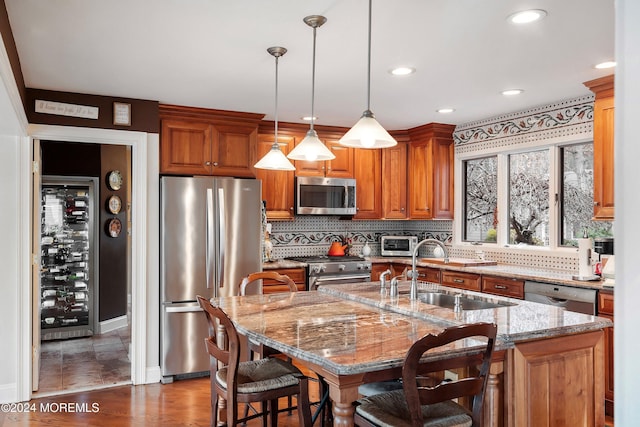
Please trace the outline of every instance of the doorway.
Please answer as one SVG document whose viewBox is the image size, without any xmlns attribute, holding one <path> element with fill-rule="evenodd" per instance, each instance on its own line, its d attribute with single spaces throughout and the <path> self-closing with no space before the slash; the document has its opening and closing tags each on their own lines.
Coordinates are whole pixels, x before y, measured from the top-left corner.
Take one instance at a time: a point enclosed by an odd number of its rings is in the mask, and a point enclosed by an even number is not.
<svg viewBox="0 0 640 427">
<path fill-rule="evenodd" d="M 37 397 L 131 383 L 131 274 L 130 208 L 131 204 L 131 147 L 124 145 L 98 144 L 41 140 L 39 144 L 42 181 L 40 185 L 42 221 L 35 221 L 34 235 L 41 231 L 41 244 L 40 293 L 34 287 L 34 298 L 40 298 L 39 302 L 34 301 L 34 326 L 40 325 L 40 360 L 34 363 L 34 390 Z M 34 342 L 39 331 L 34 327 Z"/>
</svg>

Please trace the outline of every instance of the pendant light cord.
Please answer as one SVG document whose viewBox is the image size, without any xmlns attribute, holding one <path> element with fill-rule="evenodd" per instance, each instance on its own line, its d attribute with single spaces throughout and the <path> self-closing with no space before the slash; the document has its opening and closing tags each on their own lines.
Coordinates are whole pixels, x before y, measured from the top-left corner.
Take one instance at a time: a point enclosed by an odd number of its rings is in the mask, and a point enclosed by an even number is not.
<svg viewBox="0 0 640 427">
<path fill-rule="evenodd" d="M 275 55 L 275 65 L 276 63 L 275 72 L 275 136 L 274 145 L 278 147 L 278 71 L 279 55 Z"/>
<path fill-rule="evenodd" d="M 367 111 L 370 111 L 370 97 L 371 65 L 371 33 L 372 11 L 372 0 L 369 0 L 368 28 L 368 55 L 367 78 Z"/>
<path fill-rule="evenodd" d="M 317 27 L 315 24 L 313 27 L 313 40 L 312 63 L 312 77 L 311 100 L 311 111 L 310 130 L 314 130 L 314 122 L 315 116 L 314 112 L 315 98 L 315 80 L 316 58 L 316 33 Z"/>
</svg>

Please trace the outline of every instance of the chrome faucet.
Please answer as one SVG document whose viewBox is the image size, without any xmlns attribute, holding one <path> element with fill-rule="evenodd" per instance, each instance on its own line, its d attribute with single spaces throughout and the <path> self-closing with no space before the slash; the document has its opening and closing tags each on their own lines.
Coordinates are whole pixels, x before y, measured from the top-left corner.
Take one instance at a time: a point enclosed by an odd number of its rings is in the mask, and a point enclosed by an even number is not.
<svg viewBox="0 0 640 427">
<path fill-rule="evenodd" d="M 448 250 L 442 242 L 436 239 L 428 238 L 423 240 L 416 244 L 413 251 L 412 256 L 412 267 L 410 273 L 411 278 L 410 299 L 413 300 L 418 300 L 417 283 L 418 274 L 417 271 L 417 256 L 419 248 L 424 244 L 429 243 L 433 243 L 441 247 L 443 251 L 444 255 L 444 262 L 445 264 L 449 262 Z"/>
<path fill-rule="evenodd" d="M 391 271 L 392 270 L 388 269 L 387 270 L 382 273 L 381 272 L 380 279 L 379 277 L 381 289 L 384 289 L 386 285 L 386 277 L 390 276 L 391 275 Z"/>
</svg>

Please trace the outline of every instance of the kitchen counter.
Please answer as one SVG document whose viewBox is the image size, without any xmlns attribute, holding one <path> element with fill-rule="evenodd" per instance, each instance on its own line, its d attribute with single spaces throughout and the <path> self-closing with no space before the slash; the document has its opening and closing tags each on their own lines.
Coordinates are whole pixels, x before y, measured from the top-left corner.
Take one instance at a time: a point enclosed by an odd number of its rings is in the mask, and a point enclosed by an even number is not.
<svg viewBox="0 0 640 427">
<path fill-rule="evenodd" d="M 399 297 L 389 297 L 389 287 L 382 291 L 378 282 L 333 285 L 320 287 L 318 292 L 372 306 L 392 312 L 450 326 L 480 322 L 490 322 L 498 325 L 498 349 L 511 348 L 516 342 L 538 339 L 546 339 L 563 335 L 568 335 L 603 329 L 614 325 L 609 319 L 568 311 L 562 308 L 526 301 L 440 286 L 423 288 L 419 292 L 436 290 L 454 294 L 461 294 L 470 298 L 493 303 L 511 304 L 496 308 L 456 311 L 451 309 L 416 301 L 411 301 L 408 295 L 410 287 L 410 281 L 401 281 L 398 286 Z"/>
<path fill-rule="evenodd" d="M 583 281 L 573 280 L 572 276 L 578 272 L 566 272 L 555 270 L 524 266 L 504 264 L 493 265 L 489 266 L 468 266 L 464 267 L 456 266 L 448 266 L 441 263 L 430 263 L 422 258 L 417 261 L 417 266 L 424 267 L 429 267 L 439 269 L 472 273 L 484 275 L 513 278 L 551 283 L 556 284 L 600 290 L 607 289 L 612 289 L 603 286 L 604 281 L 600 280 L 594 281 Z M 399 263 L 411 266 L 412 261 L 410 257 L 371 257 L 367 258 L 373 263 Z"/>
<path fill-rule="evenodd" d="M 285 269 L 294 268 L 306 268 L 307 264 L 303 262 L 293 261 L 291 260 L 281 259 L 276 261 L 265 262 L 262 264 L 263 270 Z"/>
</svg>

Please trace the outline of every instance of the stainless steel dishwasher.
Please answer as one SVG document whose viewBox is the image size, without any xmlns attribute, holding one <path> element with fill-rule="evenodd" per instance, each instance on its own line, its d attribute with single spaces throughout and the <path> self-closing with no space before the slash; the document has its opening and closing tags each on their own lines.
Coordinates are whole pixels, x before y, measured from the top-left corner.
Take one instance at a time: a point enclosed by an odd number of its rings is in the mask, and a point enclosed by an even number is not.
<svg viewBox="0 0 640 427">
<path fill-rule="evenodd" d="M 587 314 L 595 315 L 596 311 L 597 291 L 593 289 L 582 288 L 530 281 L 525 281 L 524 290 L 524 296 L 526 301 L 536 302 L 565 308 L 567 310 Z"/>
</svg>

